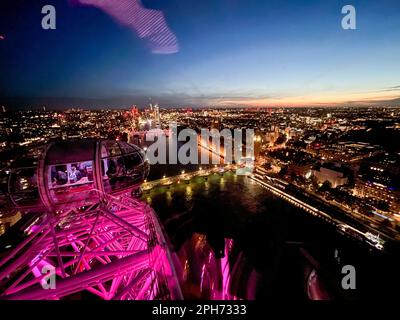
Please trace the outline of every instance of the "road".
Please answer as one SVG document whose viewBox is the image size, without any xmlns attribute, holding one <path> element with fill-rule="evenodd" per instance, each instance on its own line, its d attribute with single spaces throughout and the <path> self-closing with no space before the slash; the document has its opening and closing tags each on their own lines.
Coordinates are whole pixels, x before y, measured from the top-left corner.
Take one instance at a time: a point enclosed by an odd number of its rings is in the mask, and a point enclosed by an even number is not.
<svg viewBox="0 0 400 320">
<path fill-rule="evenodd" d="M 308 198 L 303 194 L 294 192 L 295 190 L 288 191 L 280 186 L 274 185 L 273 182 L 269 181 L 261 175 L 256 172 L 248 177 L 274 194 L 309 213 L 333 225 L 341 232 L 358 240 L 368 244 L 377 249 L 382 250 L 383 248 L 378 243 L 383 244 L 388 241 L 397 241 L 394 238 L 358 221 L 353 218 L 339 212 L 333 208 L 330 208 L 328 204 L 319 203 L 319 199 Z M 378 241 L 371 241 L 371 234 L 374 235 L 379 236 Z"/>
</svg>

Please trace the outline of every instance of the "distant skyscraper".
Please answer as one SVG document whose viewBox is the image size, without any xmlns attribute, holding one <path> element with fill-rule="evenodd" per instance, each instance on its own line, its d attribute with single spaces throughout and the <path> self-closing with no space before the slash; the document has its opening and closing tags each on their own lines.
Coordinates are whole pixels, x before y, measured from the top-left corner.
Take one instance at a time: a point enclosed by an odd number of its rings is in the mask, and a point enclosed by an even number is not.
<svg viewBox="0 0 400 320">
<path fill-rule="evenodd" d="M 150 104 L 150 111 L 153 117 L 154 125 L 155 128 L 161 128 L 161 126 L 160 113 L 158 104 L 157 104 L 153 106 L 153 104 Z"/>
<path fill-rule="evenodd" d="M 161 128 L 161 126 L 160 113 L 159 108 L 157 104 L 154 108 L 154 115 L 156 128 Z"/>
<path fill-rule="evenodd" d="M 132 130 L 133 128 L 135 130 L 139 128 L 139 123 L 140 113 L 137 107 L 138 106 L 133 105 L 131 110 L 132 124 Z"/>
</svg>

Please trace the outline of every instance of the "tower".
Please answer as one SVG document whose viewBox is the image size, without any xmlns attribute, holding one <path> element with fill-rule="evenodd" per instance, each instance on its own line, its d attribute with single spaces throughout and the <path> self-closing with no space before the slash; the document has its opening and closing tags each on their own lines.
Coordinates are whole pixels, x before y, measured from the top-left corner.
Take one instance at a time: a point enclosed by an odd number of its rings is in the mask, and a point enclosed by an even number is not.
<svg viewBox="0 0 400 320">
<path fill-rule="evenodd" d="M 158 129 L 161 129 L 161 125 L 160 112 L 158 104 L 157 104 L 153 106 L 153 104 L 150 104 L 150 111 L 152 115 L 154 123 L 154 127 Z"/>
</svg>

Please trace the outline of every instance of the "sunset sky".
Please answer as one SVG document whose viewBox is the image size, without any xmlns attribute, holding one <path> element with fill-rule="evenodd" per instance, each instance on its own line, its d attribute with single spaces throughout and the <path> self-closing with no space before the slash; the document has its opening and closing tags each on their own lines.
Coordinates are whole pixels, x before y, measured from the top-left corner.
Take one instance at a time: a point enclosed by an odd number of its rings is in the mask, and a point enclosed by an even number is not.
<svg viewBox="0 0 400 320">
<path fill-rule="evenodd" d="M 0 103 L 51 104 L 68 107 L 73 103 L 87 104 L 91 107 L 101 106 L 124 107 L 134 104 L 144 106 L 151 100 L 165 106 L 297 106 L 364 105 L 400 105 L 400 0 L 329 1 L 235 0 L 142 0 L 143 8 L 162 10 L 167 25 L 179 43 L 179 52 L 160 55 L 152 52 L 145 41 L 137 33 L 100 8 L 78 5 L 66 0 L 8 1 L 0 3 Z M 43 30 L 41 26 L 41 7 L 46 4 L 55 5 L 57 12 L 57 30 Z M 357 9 L 357 30 L 345 30 L 341 29 L 342 7 L 350 3 Z"/>
</svg>

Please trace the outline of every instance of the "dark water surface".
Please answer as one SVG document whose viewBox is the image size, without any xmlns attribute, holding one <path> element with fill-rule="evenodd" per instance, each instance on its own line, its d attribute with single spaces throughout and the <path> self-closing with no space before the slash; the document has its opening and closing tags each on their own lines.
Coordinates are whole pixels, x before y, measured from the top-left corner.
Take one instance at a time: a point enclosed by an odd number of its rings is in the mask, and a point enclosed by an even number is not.
<svg viewBox="0 0 400 320">
<path fill-rule="evenodd" d="M 195 178 L 189 182 L 180 182 L 167 187 L 159 187 L 145 193 L 143 197 L 157 212 L 169 238 L 172 248 L 179 258 L 178 272 L 185 296 L 190 299 L 207 298 L 219 299 L 223 298 L 256 299 L 272 298 L 279 299 L 307 299 L 307 285 L 309 272 L 315 267 L 314 263 L 318 264 L 318 279 L 325 297 L 340 299 L 383 297 L 390 295 L 389 287 L 394 287 L 399 283 L 397 274 L 398 266 L 392 256 L 388 256 L 341 235 L 333 227 L 278 198 L 248 178 L 230 173 Z M 341 289 L 341 267 L 347 264 L 355 265 L 357 273 L 357 290 L 345 291 Z M 339 259 L 335 259 L 335 249 L 337 251 Z"/>
</svg>

